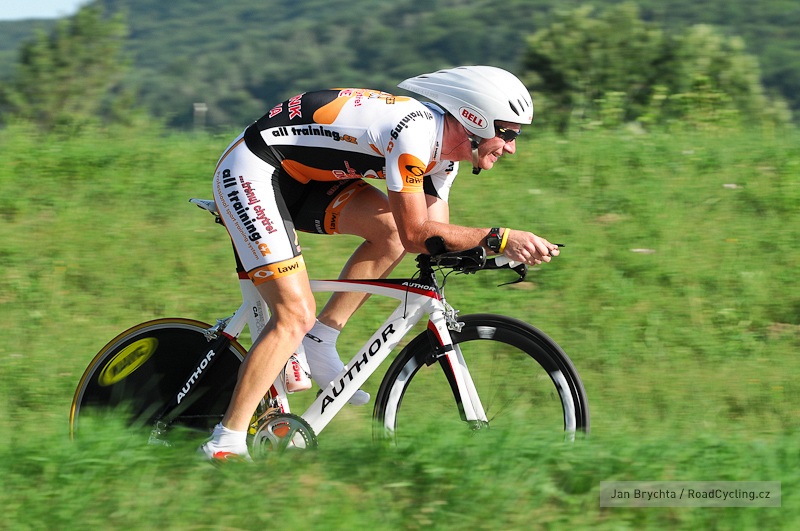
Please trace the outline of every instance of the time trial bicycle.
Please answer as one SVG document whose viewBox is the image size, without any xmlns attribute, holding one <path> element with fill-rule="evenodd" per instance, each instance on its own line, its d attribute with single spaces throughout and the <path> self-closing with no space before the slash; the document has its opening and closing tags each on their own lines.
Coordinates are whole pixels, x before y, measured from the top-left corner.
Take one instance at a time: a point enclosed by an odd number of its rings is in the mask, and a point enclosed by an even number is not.
<svg viewBox="0 0 800 531">
<path fill-rule="evenodd" d="M 449 273 L 474 273 L 482 270 L 503 269 L 516 273 L 513 283 L 525 280 L 527 266 L 510 262 L 503 256 L 487 258 L 482 246 L 459 252 L 445 252 L 441 238 L 428 241 L 429 253 L 416 256 L 417 273 L 410 278 L 352 280 L 311 280 L 313 292 L 358 292 L 397 299 L 398 305 L 338 375 L 300 416 L 292 412 L 284 378 L 279 376 L 253 416 L 249 432 L 250 449 L 254 457 L 287 447 L 316 448 L 318 436 L 357 391 L 389 357 L 393 350 L 423 317 L 428 317 L 427 327 L 403 347 L 386 371 L 375 397 L 373 437 L 392 440 L 416 434 L 425 421 L 433 418 L 439 431 L 467 426 L 475 431 L 493 426 L 531 425 L 546 431 L 562 431 L 570 439 L 590 429 L 589 410 L 585 389 L 572 362 L 556 342 L 532 325 L 510 317 L 486 313 L 460 316 L 443 295 Z M 248 351 L 237 341 L 247 325 L 254 341 L 269 319 L 268 308 L 236 258 L 243 304 L 229 317 L 217 320 L 214 326 L 193 319 L 165 318 L 144 322 L 126 330 L 106 344 L 88 365 L 77 387 L 70 412 L 70 436 L 79 432 L 80 419 L 91 412 L 113 409 L 132 425 L 144 429 L 152 443 L 167 443 L 178 427 L 208 432 L 221 420 L 235 387 L 239 367 Z M 220 219 L 213 200 L 190 199 L 195 204 Z"/>
</svg>

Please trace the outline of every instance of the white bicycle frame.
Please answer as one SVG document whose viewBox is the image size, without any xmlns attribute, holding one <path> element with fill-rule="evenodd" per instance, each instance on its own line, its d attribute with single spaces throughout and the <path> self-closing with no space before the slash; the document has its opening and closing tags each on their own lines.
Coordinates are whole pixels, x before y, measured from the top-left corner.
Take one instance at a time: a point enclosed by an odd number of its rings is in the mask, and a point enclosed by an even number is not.
<svg viewBox="0 0 800 531">
<path fill-rule="evenodd" d="M 310 280 L 312 292 L 358 292 L 394 298 L 400 301 L 397 307 L 337 376 L 319 395 L 302 415 L 316 435 L 320 433 L 383 362 L 402 339 L 425 315 L 429 316 L 428 329 L 434 332 L 441 346 L 441 350 L 452 368 L 467 420 L 487 422 L 486 416 L 463 356 L 458 345 L 453 345 L 449 330 L 458 328 L 455 318 L 456 313 L 446 302 L 437 289 L 410 281 L 397 282 L 376 280 Z M 264 328 L 269 317 L 268 307 L 251 281 L 245 274 L 240 280 L 243 303 L 231 317 L 218 323 L 225 334 L 233 339 L 238 338 L 247 324 L 254 342 Z M 288 395 L 281 373 L 267 394 L 282 413 L 290 413 Z"/>
</svg>

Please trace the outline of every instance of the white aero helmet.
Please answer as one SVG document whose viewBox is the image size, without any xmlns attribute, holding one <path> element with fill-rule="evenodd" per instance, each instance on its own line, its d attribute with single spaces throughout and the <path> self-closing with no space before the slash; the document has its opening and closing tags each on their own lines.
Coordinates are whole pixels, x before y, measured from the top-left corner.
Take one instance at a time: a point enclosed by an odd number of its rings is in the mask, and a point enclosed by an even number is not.
<svg viewBox="0 0 800 531">
<path fill-rule="evenodd" d="M 529 91 L 519 79 L 508 71 L 493 66 L 463 66 L 421 75 L 404 80 L 397 86 L 428 98 L 443 107 L 465 127 L 471 137 L 490 138 L 495 136 L 494 124 L 497 120 L 521 124 L 531 124 L 533 117 L 534 109 Z"/>
</svg>

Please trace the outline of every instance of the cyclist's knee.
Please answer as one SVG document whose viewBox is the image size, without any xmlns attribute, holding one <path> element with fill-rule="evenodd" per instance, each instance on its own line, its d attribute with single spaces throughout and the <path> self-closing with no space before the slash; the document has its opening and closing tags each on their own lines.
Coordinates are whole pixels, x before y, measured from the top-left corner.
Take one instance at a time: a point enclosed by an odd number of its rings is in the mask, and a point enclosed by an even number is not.
<svg viewBox="0 0 800 531">
<path fill-rule="evenodd" d="M 303 336 L 312 329 L 316 321 L 316 305 L 313 297 L 304 304 L 301 304 L 297 316 L 296 315 L 298 329 Z"/>
<path fill-rule="evenodd" d="M 403 255 L 407 252 L 405 248 L 398 232 L 395 227 L 395 230 L 391 234 L 387 235 L 386 244 L 387 251 L 387 255 L 390 255 L 394 257 L 398 257 Z"/>
<path fill-rule="evenodd" d="M 269 303 L 272 325 L 294 335 L 302 336 L 314 326 L 316 317 L 316 303 L 305 275 L 292 275 L 273 282 L 265 282 L 257 286 L 258 290 L 263 299 Z"/>
<path fill-rule="evenodd" d="M 275 324 L 291 331 L 292 335 L 304 336 L 314 325 L 316 321 L 316 304 L 313 297 L 299 297 L 276 306 L 273 311 L 273 316 L 277 321 Z"/>
<path fill-rule="evenodd" d="M 381 240 L 376 243 L 381 246 L 385 255 L 386 256 L 396 260 L 405 255 L 406 249 L 393 222 L 390 229 L 385 232 Z"/>
<path fill-rule="evenodd" d="M 383 241 L 377 243 L 382 250 L 382 255 L 391 260 L 396 261 L 402 258 L 407 252 L 398 235 L 393 235 L 388 237 Z"/>
<path fill-rule="evenodd" d="M 405 249 L 399 235 L 398 230 L 393 218 L 390 216 L 379 216 L 375 221 L 372 227 L 372 233 L 369 238 L 370 242 L 380 246 L 386 255 L 396 257 L 405 253 Z"/>
</svg>

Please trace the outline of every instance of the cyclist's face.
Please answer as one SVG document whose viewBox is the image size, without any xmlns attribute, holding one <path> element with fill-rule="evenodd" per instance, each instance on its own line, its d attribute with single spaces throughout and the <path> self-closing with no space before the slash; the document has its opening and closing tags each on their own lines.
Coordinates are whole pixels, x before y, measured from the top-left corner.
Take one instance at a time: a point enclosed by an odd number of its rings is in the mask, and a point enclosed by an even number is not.
<svg viewBox="0 0 800 531">
<path fill-rule="evenodd" d="M 506 153 L 513 154 L 516 150 L 516 143 L 514 139 L 506 140 L 498 134 L 492 138 L 482 140 L 478 148 L 478 160 L 480 168 L 486 170 L 491 169 L 497 160 Z M 508 122 L 497 122 L 496 127 L 504 129 L 508 129 L 519 132 L 521 125 Z M 509 133 L 505 136 L 511 136 Z"/>
</svg>

